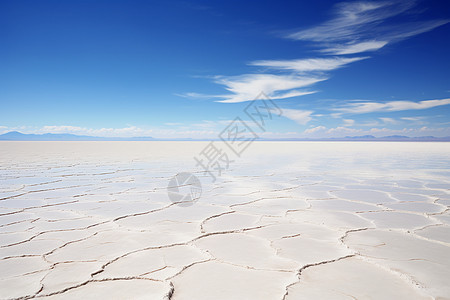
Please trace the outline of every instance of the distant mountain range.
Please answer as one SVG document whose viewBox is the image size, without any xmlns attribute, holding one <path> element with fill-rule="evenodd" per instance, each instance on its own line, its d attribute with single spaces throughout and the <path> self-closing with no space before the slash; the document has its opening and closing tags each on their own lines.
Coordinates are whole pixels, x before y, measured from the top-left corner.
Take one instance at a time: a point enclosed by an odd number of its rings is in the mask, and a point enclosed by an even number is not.
<svg viewBox="0 0 450 300">
<path fill-rule="evenodd" d="M 311 139 L 307 138 L 293 139 L 283 139 L 289 141 L 296 141 L 294 140 L 303 141 L 412 141 L 432 141 L 441 142 L 450 141 L 450 136 L 446 137 L 423 136 L 419 137 L 412 137 L 397 135 L 388 136 L 380 137 L 376 137 L 372 135 L 366 135 L 362 136 L 348 136 L 336 138 L 327 138 Z"/>
<path fill-rule="evenodd" d="M 151 137 L 144 137 L 122 138 L 119 137 L 115 138 L 100 137 L 69 134 L 54 134 L 50 133 L 44 134 L 25 134 L 15 131 L 13 131 L 0 135 L 0 140 L 19 141 L 150 141 L 155 140 Z"/>
<path fill-rule="evenodd" d="M 118 137 L 100 137 L 69 134 L 54 134 L 50 133 L 42 134 L 25 134 L 15 131 L 13 131 L 0 135 L 0 141 L 206 141 L 212 139 L 191 139 L 187 138 L 171 139 L 159 139 L 151 137 L 132 137 L 128 138 Z M 262 141 L 435 141 L 437 142 L 450 141 L 450 137 L 438 137 L 430 136 L 412 137 L 397 135 L 378 137 L 371 135 L 365 135 L 363 136 L 347 136 L 339 138 L 296 138 L 274 139 L 258 139 Z"/>
</svg>

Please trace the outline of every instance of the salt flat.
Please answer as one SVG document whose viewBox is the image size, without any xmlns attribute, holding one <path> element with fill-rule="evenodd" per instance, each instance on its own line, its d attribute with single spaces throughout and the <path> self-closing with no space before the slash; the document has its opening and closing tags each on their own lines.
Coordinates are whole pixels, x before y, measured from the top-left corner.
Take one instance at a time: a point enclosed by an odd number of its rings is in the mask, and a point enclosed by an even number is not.
<svg viewBox="0 0 450 300">
<path fill-rule="evenodd" d="M 450 143 L 345 142 L 255 142 L 239 157 L 229 152 L 230 164 L 215 181 L 198 167 L 193 158 L 207 146 L 208 142 L 0 142 L 0 299 L 27 299 L 37 297 L 53 299 L 400 299 L 450 299 Z M 201 181 L 201 197 L 193 202 L 175 202 L 168 196 L 167 187 L 172 177 L 181 172 L 193 173 Z M 180 184 L 180 192 L 187 187 Z"/>
</svg>

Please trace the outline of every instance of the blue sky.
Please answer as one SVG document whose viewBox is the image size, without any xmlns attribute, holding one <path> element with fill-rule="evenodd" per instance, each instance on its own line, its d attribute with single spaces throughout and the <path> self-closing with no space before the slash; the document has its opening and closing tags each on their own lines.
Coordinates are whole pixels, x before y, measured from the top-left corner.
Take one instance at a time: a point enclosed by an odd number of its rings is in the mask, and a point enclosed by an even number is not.
<svg viewBox="0 0 450 300">
<path fill-rule="evenodd" d="M 0 133 L 16 130 L 26 133 L 69 133 L 100 136 L 151 136 L 161 138 L 214 138 L 262 91 L 272 98 L 283 111 L 283 116 L 270 122 L 264 136 L 274 138 L 317 137 L 335 137 L 362 135 L 450 136 L 450 58 L 450 1 L 405 1 L 197 1 L 18 1 L 0 1 Z"/>
</svg>

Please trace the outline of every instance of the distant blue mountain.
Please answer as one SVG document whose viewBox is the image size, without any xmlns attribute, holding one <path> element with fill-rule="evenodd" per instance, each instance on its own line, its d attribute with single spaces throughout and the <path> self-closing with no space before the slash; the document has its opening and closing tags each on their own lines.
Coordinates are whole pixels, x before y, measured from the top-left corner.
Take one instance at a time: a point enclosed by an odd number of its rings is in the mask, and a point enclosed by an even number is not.
<svg viewBox="0 0 450 300">
<path fill-rule="evenodd" d="M 88 136 L 69 134 L 54 134 L 50 133 L 44 134 L 25 134 L 15 131 L 13 131 L 0 135 L 0 140 L 19 141 L 150 141 L 155 139 L 151 137 L 144 137 L 122 138 L 110 138 L 102 137 Z"/>
<path fill-rule="evenodd" d="M 290 141 L 403 141 L 416 142 L 422 141 L 433 142 L 431 141 L 440 142 L 446 142 L 450 141 L 450 136 L 446 137 L 436 137 L 432 136 L 412 137 L 395 135 L 391 136 L 377 137 L 370 135 L 366 135 L 364 136 L 349 136 L 338 138 L 321 138 L 317 139 L 309 138 L 293 138 L 279 139 L 277 140 Z"/>
<path fill-rule="evenodd" d="M 15 131 L 13 131 L 0 135 L 0 141 L 162 141 L 166 140 L 177 141 L 203 141 L 218 140 L 218 138 L 212 139 L 191 139 L 187 138 L 169 139 L 158 139 L 151 137 L 134 137 L 128 138 L 116 137 L 112 138 L 104 137 L 87 136 L 70 134 L 54 134 L 50 133 L 44 134 L 25 134 Z M 450 141 L 450 137 L 436 137 L 432 136 L 412 137 L 396 135 L 391 136 L 379 137 L 378 138 L 372 135 L 366 135 L 362 136 L 348 136 L 340 138 L 321 138 L 317 139 L 307 138 L 293 138 L 271 139 L 258 139 L 261 141 Z"/>
<path fill-rule="evenodd" d="M 363 140 L 368 139 L 376 139 L 376 137 L 372 135 L 365 135 L 363 136 L 346 136 L 345 139 L 352 139 L 350 140 L 359 139 Z"/>
</svg>

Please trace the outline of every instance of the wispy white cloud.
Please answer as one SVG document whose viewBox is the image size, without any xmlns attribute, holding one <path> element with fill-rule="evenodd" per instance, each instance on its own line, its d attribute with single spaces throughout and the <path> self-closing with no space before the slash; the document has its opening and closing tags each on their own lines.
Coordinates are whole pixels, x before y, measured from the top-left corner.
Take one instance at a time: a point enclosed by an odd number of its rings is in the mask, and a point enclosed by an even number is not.
<svg viewBox="0 0 450 300">
<path fill-rule="evenodd" d="M 360 122 L 359 121 L 358 126 L 367 127 L 371 127 L 380 126 L 381 124 L 381 122 L 376 120 L 365 120 L 367 121 Z"/>
<path fill-rule="evenodd" d="M 347 127 L 340 126 L 335 128 L 330 128 L 327 132 L 328 134 L 341 133 L 341 134 L 343 133 L 347 134 L 352 133 L 358 133 L 363 131 L 360 129 L 351 128 Z"/>
<path fill-rule="evenodd" d="M 355 57 L 351 58 L 339 57 L 335 57 L 333 58 L 314 58 L 306 59 L 284 60 L 263 60 L 251 62 L 250 65 L 267 67 L 275 69 L 289 70 L 302 73 L 304 72 L 325 71 L 330 71 L 342 67 L 347 64 L 368 58 L 369 57 Z"/>
<path fill-rule="evenodd" d="M 310 86 L 327 78 L 321 77 L 305 77 L 297 75 L 285 75 L 263 74 L 245 74 L 245 75 L 226 77 L 221 76 L 216 78 L 215 82 L 224 86 L 231 94 L 219 96 L 220 100 L 216 102 L 229 103 L 234 103 L 254 100 L 256 96 L 263 92 L 272 99 L 281 99 L 305 95 L 314 93 L 314 91 L 298 90 L 296 89 Z"/>
<path fill-rule="evenodd" d="M 219 95 L 205 94 L 193 92 L 189 92 L 185 93 L 175 93 L 176 96 L 187 98 L 207 99 L 215 98 L 219 98 L 223 97 L 223 95 Z"/>
<path fill-rule="evenodd" d="M 12 130 L 11 130 L 6 126 L 0 126 L 0 134 L 2 134 L 6 133 L 10 131 L 14 131 Z"/>
<path fill-rule="evenodd" d="M 347 104 L 343 107 L 339 107 L 334 109 L 343 113 L 349 113 L 358 114 L 375 112 L 388 111 L 419 110 L 450 104 L 450 98 L 445 99 L 425 100 L 417 102 L 409 101 L 393 101 L 381 103 L 379 102 L 352 102 Z"/>
<path fill-rule="evenodd" d="M 385 41 L 366 41 L 364 42 L 359 42 L 355 43 L 353 42 L 329 47 L 319 51 L 325 53 L 339 55 L 353 54 L 377 50 L 383 47 L 389 43 Z"/>
<path fill-rule="evenodd" d="M 341 67 L 347 64 L 368 58 L 362 57 L 346 58 L 336 57 L 334 58 L 321 58 L 309 59 L 287 60 L 267 60 L 250 62 L 250 65 L 267 67 L 273 69 L 289 71 L 293 73 L 287 74 L 247 74 L 236 76 L 219 76 L 215 77 L 215 82 L 224 86 L 231 94 L 221 95 L 214 95 L 213 98 L 218 98 L 217 102 L 228 103 L 233 103 L 251 101 L 262 92 L 272 99 L 283 99 L 307 95 L 315 93 L 315 91 L 306 90 L 302 89 L 313 85 L 318 82 L 326 80 L 326 76 L 322 74 L 314 74 L 318 72 L 330 71 Z M 204 95 L 201 97 L 208 97 L 208 95 Z M 192 96 L 198 95 L 190 93 Z"/>
<path fill-rule="evenodd" d="M 358 2 L 346 2 L 337 4 L 332 18 L 317 26 L 292 33 L 285 37 L 293 39 L 316 42 L 320 48 L 322 48 L 321 52 L 332 54 L 353 54 L 377 50 L 385 46 L 386 44 L 401 40 L 433 29 L 444 24 L 448 23 L 448 20 L 434 20 L 419 22 L 386 23 L 385 21 L 399 15 L 404 14 L 409 11 L 416 5 L 416 1 L 411 0 L 407 1 L 396 0 L 392 1 L 368 2 L 364 1 Z"/>
<path fill-rule="evenodd" d="M 379 118 L 383 123 L 387 124 L 391 124 L 394 125 L 399 123 L 398 121 L 392 118 L 385 117 L 381 117 Z"/>
<path fill-rule="evenodd" d="M 447 132 L 447 134 L 450 134 L 450 128 L 448 127 L 438 127 L 430 128 L 426 126 L 424 126 L 417 130 L 421 133 L 432 133 L 443 132 Z"/>
<path fill-rule="evenodd" d="M 282 116 L 292 120 L 301 125 L 305 125 L 306 124 L 310 121 L 312 120 L 312 115 L 313 111 L 305 110 L 291 109 L 287 109 L 283 108 L 282 111 L 283 112 Z"/>
<path fill-rule="evenodd" d="M 428 123 L 424 120 L 428 118 L 427 117 L 421 116 L 418 116 L 414 117 L 401 117 L 400 119 L 405 121 L 414 123 L 416 125 L 420 125 Z"/>
<path fill-rule="evenodd" d="M 251 62 L 249 65 L 266 67 L 279 70 L 290 71 L 290 74 L 270 74 L 266 73 L 252 74 L 247 74 L 235 76 L 216 76 L 214 82 L 218 84 L 223 85 L 230 94 L 214 95 L 206 95 L 195 93 L 187 93 L 181 96 L 187 97 L 202 98 L 215 98 L 217 102 L 228 103 L 236 103 L 254 100 L 256 96 L 263 92 L 272 99 L 283 99 L 307 95 L 315 93 L 315 91 L 307 90 L 302 89 L 327 79 L 323 72 L 337 69 L 350 63 L 362 60 L 369 57 L 355 57 L 351 58 L 337 57 L 333 58 L 317 58 L 290 60 L 264 60 Z"/>
<path fill-rule="evenodd" d="M 413 121 L 418 121 L 424 118 L 422 117 L 401 117 L 402 120 Z"/>
<path fill-rule="evenodd" d="M 279 60 L 256 60 L 248 65 L 266 68 L 255 74 L 246 74 L 235 76 L 219 76 L 213 77 L 214 82 L 223 86 L 228 93 L 210 95 L 195 93 L 187 93 L 180 96 L 192 98 L 206 98 L 225 103 L 234 103 L 250 101 L 262 92 L 272 99 L 284 99 L 312 94 L 317 92 L 309 89 L 314 84 L 328 79 L 327 72 L 343 67 L 348 64 L 365 59 L 370 57 L 343 57 L 337 55 L 348 55 L 378 50 L 391 43 L 431 30 L 448 22 L 448 20 L 433 20 L 417 22 L 399 22 L 393 18 L 402 14 L 402 18 L 413 13 L 412 9 L 416 4 L 416 0 L 388 0 L 376 2 L 374 1 L 344 2 L 336 5 L 331 19 L 313 27 L 291 33 L 285 37 L 292 39 L 313 42 L 319 47 L 318 52 L 325 54 L 338 56 L 301 59 Z M 381 103 L 373 102 L 351 103 L 343 107 L 337 108 L 331 116 L 339 118 L 345 113 L 363 113 L 377 111 L 391 111 L 411 109 L 422 109 L 439 105 L 444 105 L 443 99 L 418 102 L 404 101 Z M 342 127 L 348 127 L 354 125 L 347 123 Z"/>
<path fill-rule="evenodd" d="M 430 20 L 432 21 L 412 22 L 402 24 L 392 25 L 388 27 L 384 27 L 384 32 L 382 33 L 388 41 L 394 42 L 398 41 L 415 36 L 416 35 L 424 33 L 446 24 L 450 22 L 450 20 Z"/>
<path fill-rule="evenodd" d="M 349 126 L 353 126 L 355 124 L 355 120 L 351 119 L 343 119 L 344 124 L 342 125 L 346 127 Z"/>
<path fill-rule="evenodd" d="M 322 131 L 326 130 L 326 127 L 321 125 L 319 126 L 318 126 L 304 130 L 304 134 L 311 134 Z"/>
<path fill-rule="evenodd" d="M 339 3 L 335 5 L 333 18 L 317 26 L 289 34 L 287 37 L 298 40 L 306 40 L 318 42 L 345 41 L 356 39 L 362 35 L 370 28 L 372 28 L 384 20 L 398 14 L 402 13 L 410 8 L 414 5 L 414 1 L 397 2 L 401 5 L 394 7 L 393 2 L 383 1 L 385 2 L 349 2 Z"/>
</svg>

